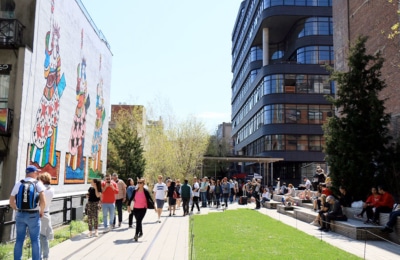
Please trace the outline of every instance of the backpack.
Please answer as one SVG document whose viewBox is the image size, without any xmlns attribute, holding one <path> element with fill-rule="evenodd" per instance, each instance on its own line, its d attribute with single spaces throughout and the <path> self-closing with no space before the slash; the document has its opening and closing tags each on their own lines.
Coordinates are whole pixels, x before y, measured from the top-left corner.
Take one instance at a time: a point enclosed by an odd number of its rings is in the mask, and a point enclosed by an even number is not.
<svg viewBox="0 0 400 260">
<path fill-rule="evenodd" d="M 21 180 L 21 184 L 19 188 L 18 192 L 16 196 L 16 200 L 17 208 L 21 210 L 32 210 L 36 209 L 39 199 L 39 195 L 36 189 L 37 180 L 33 182 L 29 181 Z"/>
</svg>

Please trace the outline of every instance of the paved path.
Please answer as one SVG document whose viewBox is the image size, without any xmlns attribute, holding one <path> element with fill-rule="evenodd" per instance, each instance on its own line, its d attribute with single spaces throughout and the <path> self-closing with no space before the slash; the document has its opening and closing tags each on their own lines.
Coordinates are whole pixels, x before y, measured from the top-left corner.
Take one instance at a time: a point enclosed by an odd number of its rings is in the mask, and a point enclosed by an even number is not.
<svg viewBox="0 0 400 260">
<path fill-rule="evenodd" d="M 133 242 L 134 229 L 128 229 L 128 216 L 126 212 L 124 214 L 122 227 L 115 229 L 96 238 L 86 238 L 86 233 L 64 242 L 50 249 L 50 259 L 60 260 L 69 259 L 76 260 L 80 259 L 91 260 L 106 260 L 115 259 L 122 260 L 126 259 L 171 260 L 186 260 L 190 258 L 189 253 L 189 217 L 182 217 L 182 208 L 176 211 L 177 215 L 168 217 L 167 209 L 163 211 L 161 224 L 156 222 L 157 218 L 156 214 L 154 210 L 148 210 L 143 222 L 143 228 L 144 236 L 137 242 Z M 357 241 L 332 232 L 326 233 L 318 231 L 316 227 L 288 216 L 283 215 L 274 210 L 262 208 L 259 212 L 274 218 L 299 230 L 316 237 L 332 245 L 366 259 L 383 260 L 400 259 L 400 245 L 394 245 L 386 242 L 376 241 Z M 234 203 L 229 205 L 229 210 L 234 210 L 240 208 L 255 208 L 254 204 L 245 205 L 245 206 Z M 201 214 L 207 214 L 210 212 L 224 212 L 221 210 L 206 208 L 201 208 Z M 99 232 L 103 231 L 101 226 Z"/>
</svg>

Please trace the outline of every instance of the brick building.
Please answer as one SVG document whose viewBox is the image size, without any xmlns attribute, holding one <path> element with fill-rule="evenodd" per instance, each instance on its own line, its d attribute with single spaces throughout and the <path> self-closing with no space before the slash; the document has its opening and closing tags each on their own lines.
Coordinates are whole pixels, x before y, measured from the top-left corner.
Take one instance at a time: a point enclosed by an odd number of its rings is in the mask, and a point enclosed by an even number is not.
<svg viewBox="0 0 400 260">
<path fill-rule="evenodd" d="M 380 51 L 385 59 L 384 65 L 382 69 L 382 78 L 386 83 L 388 87 L 381 92 L 381 98 L 387 100 L 385 104 L 387 108 L 387 112 L 392 114 L 392 121 L 393 135 L 398 137 L 400 129 L 400 89 L 399 85 L 400 77 L 399 71 L 400 67 L 399 37 L 397 36 L 393 39 L 388 39 L 391 28 L 399 19 L 397 12 L 399 9 L 399 5 L 398 1 L 393 1 L 390 4 L 388 0 L 375 0 L 371 1 L 359 0 L 333 0 L 334 36 L 335 70 L 346 70 L 347 60 L 346 60 L 349 49 L 360 35 L 368 36 L 369 38 L 366 44 L 367 52 L 373 54 Z"/>
</svg>

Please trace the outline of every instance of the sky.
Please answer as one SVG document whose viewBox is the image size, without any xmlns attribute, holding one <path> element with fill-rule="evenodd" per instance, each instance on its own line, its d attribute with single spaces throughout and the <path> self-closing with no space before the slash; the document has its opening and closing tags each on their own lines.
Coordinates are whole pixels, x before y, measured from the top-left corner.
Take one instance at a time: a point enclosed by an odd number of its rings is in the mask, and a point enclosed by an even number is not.
<svg viewBox="0 0 400 260">
<path fill-rule="evenodd" d="M 153 117 L 163 116 L 167 114 L 176 116 L 178 121 L 182 121 L 193 116 L 205 124 L 207 131 L 214 134 L 218 124 L 231 121 L 231 83 L 232 79 L 231 66 L 232 33 L 241 0 L 112 0 L 81 0 L 98 29 L 102 31 L 111 47 L 113 55 L 112 66 L 111 93 L 111 104 L 143 105 L 147 108 L 151 108 Z"/>
</svg>

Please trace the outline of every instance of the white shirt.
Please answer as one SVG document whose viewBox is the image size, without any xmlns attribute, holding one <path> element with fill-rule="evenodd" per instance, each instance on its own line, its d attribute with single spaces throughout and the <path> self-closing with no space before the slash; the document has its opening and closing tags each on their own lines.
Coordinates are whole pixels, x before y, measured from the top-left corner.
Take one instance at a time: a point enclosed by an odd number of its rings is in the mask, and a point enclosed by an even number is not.
<svg viewBox="0 0 400 260">
<path fill-rule="evenodd" d="M 163 183 L 158 183 L 154 186 L 153 191 L 154 193 L 155 191 L 155 199 L 158 200 L 164 200 L 166 193 L 168 189 L 166 184 L 162 182 Z"/>
<path fill-rule="evenodd" d="M 200 194 L 199 189 L 199 183 L 197 182 L 196 181 L 193 185 L 193 196 L 199 197 Z M 197 189 L 197 191 L 194 190 Z"/>
<path fill-rule="evenodd" d="M 270 195 L 269 191 L 268 191 L 262 194 L 263 199 L 264 197 L 268 199 L 271 199 L 271 193 Z"/>
<path fill-rule="evenodd" d="M 308 178 L 305 183 L 305 185 L 306 189 L 310 189 L 311 185 L 311 182 Z"/>
<path fill-rule="evenodd" d="M 50 208 L 50 205 L 52 200 L 54 196 L 54 190 L 52 186 L 50 185 L 47 186 L 47 188 L 45 184 L 44 196 L 45 195 L 46 200 L 45 209 L 44 207 L 44 212 L 49 212 Z"/>
</svg>

